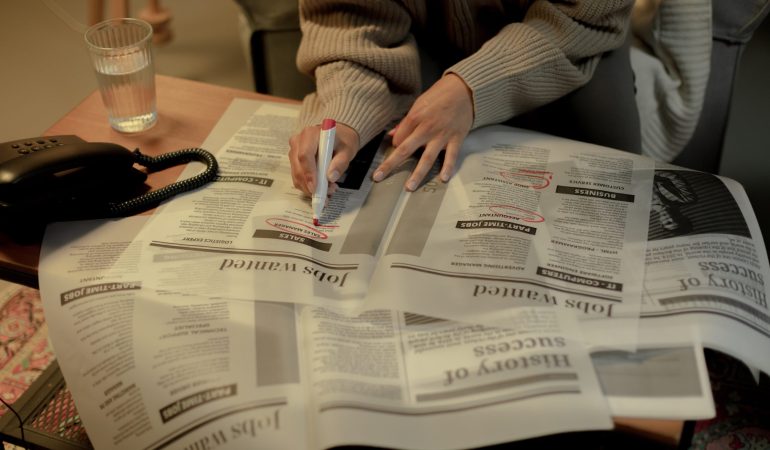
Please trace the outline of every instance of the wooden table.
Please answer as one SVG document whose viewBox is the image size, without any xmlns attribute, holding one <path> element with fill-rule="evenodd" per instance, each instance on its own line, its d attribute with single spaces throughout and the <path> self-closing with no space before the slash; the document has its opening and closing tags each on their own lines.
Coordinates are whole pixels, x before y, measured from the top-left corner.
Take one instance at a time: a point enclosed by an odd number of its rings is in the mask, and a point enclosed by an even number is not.
<svg viewBox="0 0 770 450">
<path fill-rule="evenodd" d="M 94 92 L 45 132 L 46 136 L 74 134 L 89 142 L 114 142 L 130 149 L 139 148 L 144 154 L 153 155 L 184 148 L 201 146 L 233 98 L 243 98 L 290 102 L 295 101 L 276 98 L 253 92 L 229 88 L 167 76 L 157 76 L 156 83 L 159 120 L 155 127 L 145 132 L 136 134 L 122 134 L 112 129 L 108 124 L 106 112 L 98 92 Z M 32 287 L 37 287 L 37 270 L 40 248 L 40 242 L 18 243 L 0 232 L 0 278 Z M 154 188 L 174 182 L 181 172 L 182 165 L 149 176 L 148 184 Z M 29 136 L 17 136 L 21 139 Z"/>
<path fill-rule="evenodd" d="M 156 81 L 159 117 L 158 124 L 149 131 L 137 134 L 121 134 L 110 128 L 102 102 L 97 92 L 93 93 L 44 133 L 49 136 L 56 135 L 74 134 L 90 142 L 113 142 L 131 149 L 139 147 L 144 154 L 153 155 L 183 148 L 200 146 L 234 98 L 244 98 L 285 102 L 296 102 L 246 91 L 223 87 L 177 78 L 158 76 Z M 34 287 L 37 287 L 37 271 L 40 243 L 20 244 L 0 234 L 0 278 Z M 683 428 L 683 422 L 670 420 L 648 420 L 615 418 L 616 428 L 673 447 L 678 444 Z M 173 182 L 181 173 L 182 165 L 150 176 L 148 183 L 154 188 Z"/>
</svg>

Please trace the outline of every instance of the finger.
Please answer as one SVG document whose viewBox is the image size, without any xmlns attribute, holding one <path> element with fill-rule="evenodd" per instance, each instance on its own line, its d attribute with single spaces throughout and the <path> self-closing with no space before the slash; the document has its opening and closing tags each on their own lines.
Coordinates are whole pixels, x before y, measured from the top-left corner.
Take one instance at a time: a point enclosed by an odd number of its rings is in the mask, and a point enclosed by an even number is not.
<svg viewBox="0 0 770 450">
<path fill-rule="evenodd" d="M 318 150 L 318 141 L 320 133 L 320 127 L 314 126 L 303 130 L 299 137 L 299 143 L 296 159 L 297 169 L 299 180 L 299 188 L 306 194 L 311 195 L 315 192 L 316 182 L 316 154 Z"/>
<path fill-rule="evenodd" d="M 359 149 L 359 144 L 360 140 L 357 131 L 347 125 L 341 123 L 337 123 L 337 127 L 334 152 L 327 171 L 327 177 L 330 183 L 334 183 L 339 180 L 340 176 L 347 170 L 351 160 L 354 158 Z"/>
<path fill-rule="evenodd" d="M 447 183 L 454 173 L 456 163 L 462 143 L 462 138 L 451 138 L 447 144 L 444 156 L 443 164 L 439 176 L 442 181 L 443 182 Z"/>
<path fill-rule="evenodd" d="M 298 165 L 296 158 L 298 144 L 298 140 L 297 135 L 292 135 L 289 140 L 289 149 L 287 155 L 290 165 L 290 172 L 292 179 L 293 184 L 295 188 L 300 189 L 300 185 Z"/>
<path fill-rule="evenodd" d="M 411 110 L 396 126 L 393 130 L 392 139 L 393 145 L 397 147 L 403 144 L 405 140 L 415 132 L 421 122 L 415 119 L 414 115 Z"/>
<path fill-rule="evenodd" d="M 346 171 L 350 162 L 355 155 L 356 150 L 345 146 L 336 151 L 336 149 L 328 168 L 327 175 L 329 182 L 334 183 L 340 178 L 340 175 Z"/>
<path fill-rule="evenodd" d="M 414 192 L 431 169 L 436 159 L 444 146 L 444 141 L 434 139 L 428 143 L 417 165 L 405 185 L 406 190 Z"/>
<path fill-rule="evenodd" d="M 307 149 L 302 146 L 305 146 L 307 141 L 302 139 L 301 133 L 294 136 L 290 141 L 289 159 L 292 181 L 295 188 L 303 192 L 304 194 L 309 195 L 310 193 L 307 188 L 308 181 L 305 176 L 305 170 L 299 160 L 299 155 L 309 151 L 314 153 L 315 149 Z"/>
<path fill-rule="evenodd" d="M 393 170 L 399 166 L 419 148 L 425 143 L 425 137 L 416 132 L 410 135 L 399 145 L 394 149 L 391 153 L 380 165 L 375 171 L 373 176 L 374 182 L 379 182 L 390 174 Z M 399 127 L 397 134 L 404 128 Z"/>
</svg>

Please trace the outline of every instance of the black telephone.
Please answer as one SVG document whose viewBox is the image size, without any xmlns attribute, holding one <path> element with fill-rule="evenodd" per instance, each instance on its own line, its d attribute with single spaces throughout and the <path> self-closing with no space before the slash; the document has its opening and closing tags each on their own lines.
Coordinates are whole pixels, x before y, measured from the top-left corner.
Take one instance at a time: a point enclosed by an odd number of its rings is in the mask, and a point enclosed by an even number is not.
<svg viewBox="0 0 770 450">
<path fill-rule="evenodd" d="M 214 179 L 218 168 L 216 159 L 207 151 L 197 148 L 184 149 L 154 157 L 145 156 L 137 149 L 132 151 L 114 143 L 89 143 L 73 135 L 65 135 L 24 139 L 0 144 L 0 230 L 15 232 L 22 231 L 27 227 L 39 229 L 47 223 L 53 221 L 127 216 L 149 209 L 175 194 L 196 188 Z M 137 169 L 135 164 L 145 167 L 150 173 L 194 160 L 205 163 L 207 167 L 204 172 L 190 178 L 178 181 L 155 191 L 149 191 L 145 183 L 147 172 Z"/>
</svg>

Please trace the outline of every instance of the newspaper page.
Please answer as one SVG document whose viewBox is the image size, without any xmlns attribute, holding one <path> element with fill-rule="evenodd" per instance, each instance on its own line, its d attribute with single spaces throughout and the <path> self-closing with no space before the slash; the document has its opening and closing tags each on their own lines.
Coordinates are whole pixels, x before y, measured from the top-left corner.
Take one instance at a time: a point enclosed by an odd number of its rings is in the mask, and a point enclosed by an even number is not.
<svg viewBox="0 0 770 450">
<path fill-rule="evenodd" d="M 313 423 L 320 448 L 352 444 L 392 448 L 439 449 L 476 447 L 561 432 L 612 427 L 606 404 L 576 326 L 574 317 L 551 307 L 519 308 L 502 321 L 511 328 L 501 328 L 448 321 L 414 314 L 375 309 L 355 316 L 306 305 L 301 314 L 309 384 L 317 417 Z"/>
<path fill-rule="evenodd" d="M 295 126 L 298 106 L 236 99 L 203 145 L 217 156 L 220 168 L 218 179 L 199 190 L 176 197 L 157 212 L 140 234 L 149 245 L 142 266 L 148 268 L 146 282 L 154 288 L 190 294 L 256 301 L 260 300 L 309 303 L 329 307 L 359 305 L 366 292 L 376 260 L 374 254 L 377 248 L 361 249 L 362 240 L 352 224 L 364 204 L 372 183 L 367 173 L 370 167 L 353 167 L 325 209 L 321 227 L 313 225 L 310 200 L 293 187 L 287 155 L 289 138 Z"/>
<path fill-rule="evenodd" d="M 654 333 L 674 333 L 678 330 L 696 329 L 704 346 L 725 352 L 766 373 L 770 373 L 770 315 L 767 282 L 770 278 L 770 265 L 761 232 L 745 191 L 738 183 L 727 178 L 662 164 L 655 172 L 654 193 L 650 221 L 646 263 L 645 294 L 640 325 Z"/>
<path fill-rule="evenodd" d="M 767 299 L 768 260 L 760 230 L 745 192 L 739 184 L 727 178 L 658 163 L 654 183 L 646 263 L 645 293 L 636 352 L 613 350 L 592 352 L 592 360 L 614 416 L 683 419 L 710 418 L 715 414 L 702 346 L 723 351 L 767 373 L 770 356 Z"/>
<path fill-rule="evenodd" d="M 59 364 L 94 447 L 132 450 L 148 448 L 231 448 L 298 449 L 307 447 L 305 392 L 300 381 L 293 306 L 209 299 L 199 296 L 170 295 L 145 287 L 137 263 L 143 244 L 133 239 L 147 217 L 134 217 L 122 220 L 55 224 L 47 230 L 40 262 L 40 287 L 50 336 Z"/>
<path fill-rule="evenodd" d="M 497 329 L 386 311 L 369 311 L 355 317 L 315 307 L 296 310 L 291 304 L 228 300 L 156 290 L 143 285 L 138 264 L 145 245 L 134 238 L 147 217 L 134 217 L 117 221 L 93 221 L 52 225 L 46 234 L 40 268 L 42 295 L 50 332 L 62 370 L 90 438 L 97 448 L 208 448 L 323 449 L 333 445 L 358 444 L 434 449 L 494 444 L 558 432 L 612 428 L 609 411 L 572 316 L 551 307 L 520 308 L 503 320 L 515 329 Z M 463 431 L 472 422 L 476 432 L 470 434 Z"/>
<path fill-rule="evenodd" d="M 143 255 L 143 267 L 149 267 L 147 283 L 158 289 L 236 299 L 294 302 L 332 308 L 397 309 L 457 320 L 474 313 L 481 317 L 512 306 L 556 305 L 590 319 L 618 318 L 608 332 L 596 323 L 585 337 L 598 345 L 617 333 L 633 333 L 638 318 L 652 179 L 652 161 L 641 156 L 500 126 L 474 131 L 465 142 L 457 174 L 447 184 L 429 180 L 415 193 L 404 192 L 403 183 L 411 168 L 407 166 L 381 183 L 372 183 L 370 173 L 384 154 L 373 143 L 371 161 L 354 164 L 325 209 L 322 226 L 313 226 L 310 204 L 292 185 L 286 154 L 297 108 L 273 103 L 235 101 L 215 130 L 204 146 L 218 150 L 221 177 L 212 184 L 167 203 L 141 233 L 150 248 Z"/>
<path fill-rule="evenodd" d="M 370 287 L 367 304 L 463 320 L 479 320 L 486 314 L 517 305 L 550 305 L 567 310 L 592 323 L 583 327 L 587 340 L 597 346 L 617 341 L 619 333 L 635 339 L 644 269 L 643 257 L 646 241 L 653 163 L 641 156 L 497 125 L 474 132 L 465 140 L 458 163 L 459 171 L 447 185 L 433 180 L 409 196 L 398 213 L 395 225 Z"/>
</svg>

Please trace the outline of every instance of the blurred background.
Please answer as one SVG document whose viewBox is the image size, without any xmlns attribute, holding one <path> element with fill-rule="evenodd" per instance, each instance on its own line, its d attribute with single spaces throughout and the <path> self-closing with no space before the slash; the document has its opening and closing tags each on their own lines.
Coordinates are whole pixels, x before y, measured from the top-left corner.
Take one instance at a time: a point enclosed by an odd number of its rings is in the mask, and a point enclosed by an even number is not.
<svg viewBox="0 0 770 450">
<path fill-rule="evenodd" d="M 89 17 L 90 0 L 1 0 L 0 5 L 0 49 L 4 62 L 0 71 L 0 142 L 38 136 L 97 87 L 82 35 Z M 247 90 L 254 90 L 248 47 L 248 31 L 236 0 L 163 0 L 161 4 L 171 13 L 172 40 L 163 45 L 155 47 L 156 69 L 158 73 Z M 737 74 L 720 173 L 740 182 L 748 192 L 766 236 L 770 235 L 770 83 L 770 20 L 765 20 L 745 49 Z M 136 18 L 148 1 L 130 1 L 129 13 Z M 105 1 L 105 16 L 110 16 L 109 2 Z"/>
<path fill-rule="evenodd" d="M 0 75 L 0 87 L 3 93 L 0 105 L 0 138 L 4 141 L 39 135 L 98 87 L 82 34 L 88 21 L 90 0 L 3 0 L 0 4 L 0 41 L 4 63 Z M 250 90 L 253 84 L 246 54 L 242 49 L 239 32 L 239 8 L 233 0 L 164 0 L 161 5 L 169 10 L 172 16 L 170 24 L 174 37 L 166 44 L 154 46 L 156 73 L 209 82 L 215 84 Z M 131 15 L 135 17 L 147 2 L 143 0 L 129 1 Z M 108 1 L 104 1 L 106 18 L 111 15 Z"/>
</svg>

